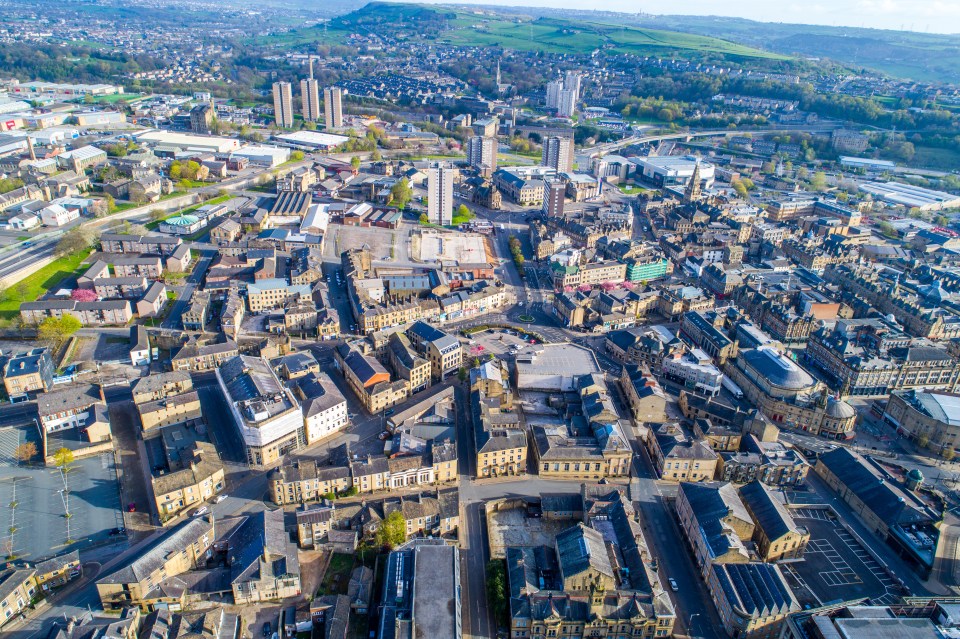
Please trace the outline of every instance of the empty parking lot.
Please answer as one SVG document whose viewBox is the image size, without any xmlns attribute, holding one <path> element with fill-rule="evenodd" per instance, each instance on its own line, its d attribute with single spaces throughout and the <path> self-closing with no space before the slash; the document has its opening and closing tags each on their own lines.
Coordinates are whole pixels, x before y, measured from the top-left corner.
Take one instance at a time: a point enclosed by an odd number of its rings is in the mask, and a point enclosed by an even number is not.
<svg viewBox="0 0 960 639">
<path fill-rule="evenodd" d="M 34 561 L 108 541 L 110 529 L 123 526 L 123 522 L 113 455 L 109 453 L 74 461 L 66 475 L 66 482 L 58 469 L 41 466 L 36 463 L 24 464 L 17 461 L 14 450 L 21 444 L 30 440 L 40 448 L 39 436 L 34 425 L 30 423 L 0 427 L 0 526 L 3 556 L 20 558 Z"/>
<path fill-rule="evenodd" d="M 838 599 L 845 600 L 864 597 L 869 597 L 876 603 L 886 604 L 894 601 L 903 593 L 893 579 L 863 546 L 860 542 L 834 519 L 830 510 L 816 508 L 798 508 L 791 511 L 798 526 L 806 527 L 810 533 L 810 541 L 802 560 L 784 565 L 788 578 L 797 586 L 797 594 L 802 603 L 816 605 Z"/>
</svg>

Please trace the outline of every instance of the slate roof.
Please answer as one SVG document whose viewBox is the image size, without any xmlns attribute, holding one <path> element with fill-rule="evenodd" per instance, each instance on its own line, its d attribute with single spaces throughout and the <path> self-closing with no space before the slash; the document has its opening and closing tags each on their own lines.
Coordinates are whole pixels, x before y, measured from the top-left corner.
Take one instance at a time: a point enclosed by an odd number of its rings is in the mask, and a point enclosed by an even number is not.
<svg viewBox="0 0 960 639">
<path fill-rule="evenodd" d="M 765 533 L 771 541 L 776 540 L 789 533 L 801 534 L 792 517 L 785 507 L 761 481 L 755 480 L 740 488 L 740 497 L 751 513 L 755 522 Z"/>
<path fill-rule="evenodd" d="M 780 571 L 776 565 L 756 562 L 747 563 L 713 564 L 711 568 L 725 597 L 731 606 L 744 612 L 752 617 L 762 617 L 798 611 L 800 607 Z"/>
<path fill-rule="evenodd" d="M 556 549 L 561 572 L 564 579 L 568 579 L 581 573 L 590 568 L 613 578 L 615 574 L 601 533 L 581 523 L 561 533 L 556 538 Z"/>
</svg>

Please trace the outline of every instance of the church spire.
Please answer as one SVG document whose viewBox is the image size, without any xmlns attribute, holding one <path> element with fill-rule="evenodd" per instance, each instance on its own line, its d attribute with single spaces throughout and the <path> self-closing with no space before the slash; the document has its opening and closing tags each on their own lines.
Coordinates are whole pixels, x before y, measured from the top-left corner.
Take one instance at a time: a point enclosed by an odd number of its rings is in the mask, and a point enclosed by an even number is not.
<svg viewBox="0 0 960 639">
<path fill-rule="evenodd" d="M 696 204 L 701 198 L 700 158 L 698 158 L 695 165 L 693 173 L 687 186 L 684 195 L 683 202 L 686 204 Z"/>
</svg>

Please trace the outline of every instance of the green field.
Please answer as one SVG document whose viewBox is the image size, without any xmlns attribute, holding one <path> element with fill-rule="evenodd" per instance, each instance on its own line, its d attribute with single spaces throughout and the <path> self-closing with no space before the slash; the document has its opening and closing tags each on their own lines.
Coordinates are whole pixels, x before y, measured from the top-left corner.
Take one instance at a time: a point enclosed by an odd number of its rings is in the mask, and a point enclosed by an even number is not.
<svg viewBox="0 0 960 639">
<path fill-rule="evenodd" d="M 932 147 L 916 146 L 916 152 L 909 165 L 931 169 L 949 171 L 956 169 L 960 164 L 960 154 L 955 150 Z"/>
<path fill-rule="evenodd" d="M 790 57 L 717 38 L 673 31 L 633 27 L 600 22 L 576 22 L 564 19 L 501 15 L 488 12 L 482 15 L 443 6 L 372 2 L 359 10 L 331 21 L 326 27 L 311 27 L 252 39 L 252 43 L 281 48 L 293 48 L 308 44 L 345 44 L 351 34 L 373 32 L 386 28 L 400 40 L 431 40 L 437 43 L 459 46 L 500 47 L 521 51 L 541 51 L 553 53 L 589 53 L 602 48 L 616 54 L 665 55 L 710 54 L 744 58 L 785 59 Z"/>
<path fill-rule="evenodd" d="M 18 315 L 21 302 L 26 301 L 34 301 L 68 277 L 82 274 L 86 267 L 80 267 L 81 263 L 90 255 L 92 249 L 88 249 L 78 253 L 58 259 L 12 286 L 8 288 L 4 297 L 0 303 L 0 318 L 10 320 Z"/>
</svg>

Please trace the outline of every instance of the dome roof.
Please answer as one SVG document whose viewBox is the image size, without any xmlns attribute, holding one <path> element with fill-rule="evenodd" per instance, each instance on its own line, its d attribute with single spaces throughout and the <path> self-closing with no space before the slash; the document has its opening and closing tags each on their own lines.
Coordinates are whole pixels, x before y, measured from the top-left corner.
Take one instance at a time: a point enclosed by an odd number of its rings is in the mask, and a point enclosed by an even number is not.
<svg viewBox="0 0 960 639">
<path fill-rule="evenodd" d="M 775 386 L 791 390 L 802 390 L 814 385 L 814 380 L 807 372 L 794 362 L 773 349 L 765 347 L 744 351 L 741 355 L 759 374 Z"/>
<path fill-rule="evenodd" d="M 835 399 L 831 396 L 827 401 L 826 414 L 828 417 L 836 419 L 848 419 L 856 416 L 856 411 L 851 405 L 844 401 Z"/>
<path fill-rule="evenodd" d="M 924 478 L 922 472 L 918 469 L 914 468 L 907 473 L 907 478 L 916 481 L 923 481 Z"/>
<path fill-rule="evenodd" d="M 167 219 L 164 222 L 169 225 L 178 226 L 190 226 L 197 223 L 200 219 L 192 215 L 183 215 Z"/>
</svg>

